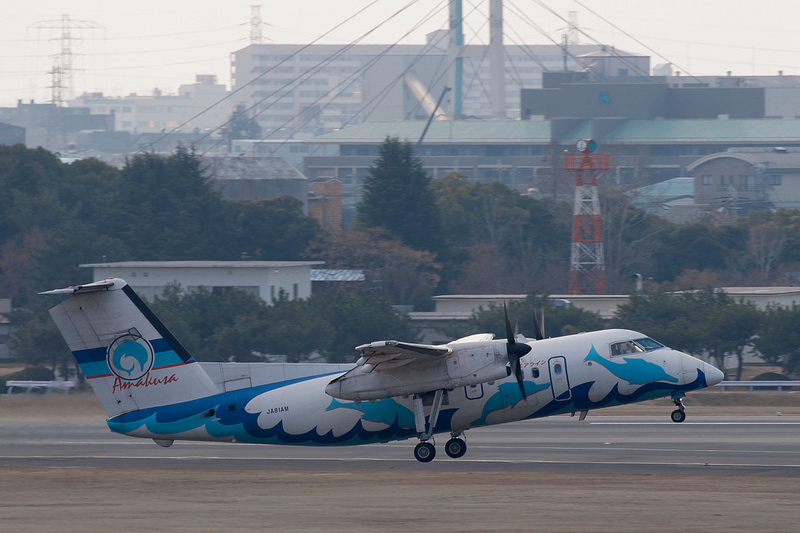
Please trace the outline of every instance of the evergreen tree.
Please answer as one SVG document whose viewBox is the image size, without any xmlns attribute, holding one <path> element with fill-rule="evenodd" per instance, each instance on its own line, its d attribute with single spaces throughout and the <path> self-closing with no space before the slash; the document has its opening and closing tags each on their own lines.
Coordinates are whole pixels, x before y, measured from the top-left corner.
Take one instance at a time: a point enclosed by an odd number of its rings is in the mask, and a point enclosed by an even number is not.
<svg viewBox="0 0 800 533">
<path fill-rule="evenodd" d="M 776 305 L 769 305 L 766 310 L 761 313 L 758 332 L 754 342 L 755 348 L 761 353 L 763 358 L 767 363 L 781 367 L 786 374 L 796 378 L 800 373 L 800 306 L 794 305 L 790 307 Z"/>
<path fill-rule="evenodd" d="M 473 293 L 517 292 L 526 293 L 534 289 L 561 292 L 565 291 L 568 278 L 570 229 L 573 215 L 570 206 L 550 199 L 536 199 L 521 195 L 500 182 L 484 183 L 471 183 L 465 175 L 451 173 L 431 184 L 442 215 L 442 224 L 447 246 L 436 257 L 444 266 L 442 273 L 443 283 L 439 290 Z"/>
<path fill-rule="evenodd" d="M 650 336 L 670 347 L 697 355 L 707 354 L 717 367 L 724 371 L 726 358 L 733 355 L 737 358 L 740 376 L 744 350 L 753 342 L 758 328 L 760 315 L 754 305 L 743 301 L 738 302 L 722 291 L 716 291 L 711 288 L 676 294 L 665 292 L 662 288 L 653 292 L 632 294 L 629 301 L 618 307 L 614 321 L 617 327 L 635 330 Z"/>
<path fill-rule="evenodd" d="M 197 157 L 184 147 L 179 147 L 174 154 L 166 157 L 150 153 L 138 154 L 128 161 L 122 172 L 119 194 L 117 201 L 118 215 L 107 222 L 107 231 L 114 237 L 122 240 L 129 246 L 132 257 L 138 260 L 206 260 L 230 258 L 231 228 L 227 225 L 224 202 L 205 175 Z"/>
<path fill-rule="evenodd" d="M 368 175 L 364 180 L 362 201 L 358 206 L 357 224 L 367 228 L 382 227 L 414 249 L 436 252 L 442 247 L 442 236 L 440 214 L 430 186 L 430 179 L 424 171 L 420 160 L 414 156 L 412 144 L 388 137 L 378 150 L 379 156 L 374 165 L 369 168 Z"/>
<path fill-rule="evenodd" d="M 266 200 L 228 202 L 236 234 L 238 259 L 246 257 L 251 260 L 300 260 L 304 258 L 306 249 L 321 231 L 316 219 L 303 215 L 303 202 L 289 195 Z M 229 243 L 232 248 L 235 243 Z"/>
</svg>

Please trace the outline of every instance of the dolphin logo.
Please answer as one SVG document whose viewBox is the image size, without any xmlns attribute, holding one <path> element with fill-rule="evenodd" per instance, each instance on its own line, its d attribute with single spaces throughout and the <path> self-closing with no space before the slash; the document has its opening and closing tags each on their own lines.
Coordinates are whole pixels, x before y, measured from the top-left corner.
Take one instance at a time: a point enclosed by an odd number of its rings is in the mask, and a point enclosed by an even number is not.
<svg viewBox="0 0 800 533">
<path fill-rule="evenodd" d="M 119 377 L 126 380 L 136 380 L 147 374 L 151 368 L 153 363 L 153 353 L 152 349 L 146 341 L 141 337 L 129 334 L 118 338 L 113 342 L 109 348 L 107 359 L 110 370 Z"/>
<path fill-rule="evenodd" d="M 492 395 L 484 404 L 481 417 L 473 421 L 470 425 L 487 425 L 486 419 L 492 413 L 508 407 L 514 407 L 524 399 L 516 382 L 512 383 L 503 383 L 498 388 L 498 392 Z M 528 381 L 523 381 L 527 397 L 532 397 L 537 393 L 550 387 L 550 382 L 538 384 Z"/>
<path fill-rule="evenodd" d="M 623 357 L 624 363 L 613 362 L 600 356 L 593 345 L 590 351 L 584 360 L 596 362 L 604 367 L 616 376 L 632 384 L 641 384 L 661 380 L 673 382 L 678 382 L 679 379 L 666 373 L 662 367 L 654 363 L 646 361 L 637 357 Z"/>
</svg>

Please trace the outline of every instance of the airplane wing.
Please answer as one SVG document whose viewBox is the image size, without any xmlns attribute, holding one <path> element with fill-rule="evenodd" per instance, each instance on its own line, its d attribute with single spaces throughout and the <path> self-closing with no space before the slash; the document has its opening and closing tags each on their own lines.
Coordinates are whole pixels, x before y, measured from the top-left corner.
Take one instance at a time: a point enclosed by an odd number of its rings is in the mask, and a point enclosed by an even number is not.
<svg viewBox="0 0 800 533">
<path fill-rule="evenodd" d="M 356 364 L 365 368 L 368 372 L 393 368 L 414 362 L 427 362 L 439 359 L 452 353 L 452 349 L 446 346 L 442 346 L 407 343 L 392 340 L 388 341 L 378 341 L 356 347 L 362 354 Z"/>
<path fill-rule="evenodd" d="M 490 335 L 480 335 L 446 345 L 433 345 L 409 343 L 394 341 L 379 341 L 357 346 L 362 355 L 351 370 L 333 379 L 326 387 L 326 393 L 335 398 L 354 401 L 373 400 L 398 396 L 407 396 L 445 389 L 449 389 L 506 378 L 509 374 L 508 361 L 505 351 L 505 341 L 492 340 Z"/>
</svg>

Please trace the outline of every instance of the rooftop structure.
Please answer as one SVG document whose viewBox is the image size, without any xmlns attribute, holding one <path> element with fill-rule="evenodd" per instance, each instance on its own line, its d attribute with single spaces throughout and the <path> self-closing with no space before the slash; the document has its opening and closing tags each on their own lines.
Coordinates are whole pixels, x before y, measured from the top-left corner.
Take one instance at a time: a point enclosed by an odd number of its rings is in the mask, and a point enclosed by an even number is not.
<svg viewBox="0 0 800 533">
<path fill-rule="evenodd" d="M 269 303 L 277 299 L 282 292 L 291 299 L 306 298 L 311 295 L 311 268 L 325 263 L 320 261 L 130 261 L 125 262 L 84 264 L 79 266 L 93 269 L 93 279 L 122 278 L 142 297 L 152 300 L 171 284 L 178 284 L 184 289 L 190 291 L 203 287 L 215 292 L 222 292 L 233 288 L 245 291 L 259 297 Z"/>
<path fill-rule="evenodd" d="M 790 149 L 782 146 L 766 150 L 729 150 L 708 155 L 697 160 L 687 166 L 687 171 L 694 176 L 696 202 L 710 205 L 715 210 L 728 210 L 732 212 L 725 215 L 744 214 L 751 209 L 779 208 L 800 209 L 800 149 L 796 148 Z"/>
<path fill-rule="evenodd" d="M 308 180 L 302 173 L 279 157 L 226 157 L 201 157 L 202 162 L 205 166 L 205 173 L 225 200 L 260 200 L 286 196 L 293 196 L 302 202 L 304 213 L 307 209 L 308 193 Z"/>
</svg>

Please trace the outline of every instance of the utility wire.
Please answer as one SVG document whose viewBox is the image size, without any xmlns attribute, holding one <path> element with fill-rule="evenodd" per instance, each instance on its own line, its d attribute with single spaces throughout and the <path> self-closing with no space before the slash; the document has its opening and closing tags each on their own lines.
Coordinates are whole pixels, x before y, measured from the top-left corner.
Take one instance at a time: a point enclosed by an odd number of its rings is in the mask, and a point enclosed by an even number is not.
<svg viewBox="0 0 800 533">
<path fill-rule="evenodd" d="M 434 7 L 403 35 L 379 54 L 372 58 L 364 65 L 351 73 L 348 77 L 343 80 L 324 96 L 319 97 L 312 105 L 314 105 L 326 98 L 331 99 L 330 104 L 352 85 L 356 81 L 363 71 L 367 70 L 373 66 L 381 59 L 387 55 L 390 50 L 399 44 L 402 40 L 440 12 L 444 8 L 440 7 Z M 265 140 L 279 131 L 295 119 L 287 121 L 264 137 L 260 141 Z M 439 40 L 424 46 L 417 57 L 424 57 L 426 48 L 435 46 Z M 300 130 L 311 121 L 315 117 L 309 117 L 306 121 L 299 125 L 295 132 Z M 341 90 L 331 98 L 328 95 L 344 84 Z M 288 139 L 285 139 L 278 147 L 282 147 Z M 403 75 L 410 70 L 405 68 Z M 394 86 L 393 82 L 386 87 Z"/>
<path fill-rule="evenodd" d="M 564 53 L 573 60 L 577 62 L 577 56 L 570 52 L 562 46 L 560 42 L 559 42 L 551 36 L 534 21 L 521 9 L 512 2 L 507 0 L 508 10 L 518 16 L 521 20 L 529 25 L 553 44 L 561 49 L 563 54 Z M 537 61 L 542 68 L 546 69 L 543 63 Z M 536 55 L 531 52 L 531 57 Z"/>
<path fill-rule="evenodd" d="M 337 58 L 348 51 L 359 42 L 391 20 L 419 1 L 420 0 L 412 0 L 381 22 L 344 47 L 338 50 L 297 78 L 291 80 L 279 88 L 254 103 L 244 110 L 248 113 L 273 96 L 279 95 L 291 86 L 301 86 L 303 80 L 310 78 Z M 229 124 L 229 120 L 198 138 L 195 142 L 199 142 L 213 133 Z M 253 117 L 257 116 L 262 113 L 272 105 L 271 104 L 258 109 Z M 280 101 L 280 96 L 273 104 Z M 290 57 L 296 55 L 299 51 L 294 53 Z M 311 45 L 305 45 L 304 49 Z M 214 147 L 220 143 L 215 143 Z M 275 68 L 273 67 L 266 72 Z"/>
<path fill-rule="evenodd" d="M 374 103 L 373 111 L 365 112 L 363 119 L 366 120 L 377 107 L 386 97 L 393 84 L 399 82 L 405 74 L 407 70 L 403 72 L 387 85 L 381 93 L 379 93 L 368 102 L 362 109 L 366 109 Z M 440 82 L 442 78 L 446 75 L 453 66 L 456 58 L 454 60 L 448 63 L 446 68 L 442 69 L 440 74 L 435 78 L 431 84 L 433 86 Z M 412 62 L 409 68 L 418 62 L 423 57 L 424 49 Z M 461 18 L 468 16 L 478 8 L 474 5 L 472 10 Z M 345 123 L 345 125 L 349 124 L 356 117 L 354 116 Z M 445 36 L 449 36 L 449 32 L 443 32 L 442 38 Z"/>
<path fill-rule="evenodd" d="M 604 22 L 608 24 L 613 28 L 621 32 L 626 36 L 655 55 L 676 66 L 684 72 L 688 72 L 687 71 L 649 46 L 644 43 L 610 21 L 585 5 L 579 0 L 572 0 L 577 4 Z M 697 79 L 694 75 L 689 74 L 690 77 Z"/>
<path fill-rule="evenodd" d="M 620 61 L 629 66 L 635 74 L 645 80 L 649 80 L 650 76 L 649 72 L 645 72 L 639 65 L 621 54 L 613 47 L 608 48 L 601 42 L 588 33 L 580 27 L 575 29 L 591 41 L 602 48 L 611 55 L 615 57 Z M 540 0 L 533 0 L 536 4 L 564 22 L 569 27 L 570 21 L 545 4 Z M 546 33 L 541 33 L 547 38 L 559 46 L 562 46 L 556 42 Z M 564 47 L 564 51 L 576 61 L 577 57 L 569 53 Z M 529 19 L 524 13 L 519 16 Z"/>
<path fill-rule="evenodd" d="M 365 11 L 379 2 L 381 0 L 374 0 L 327 31 L 309 43 L 303 46 L 272 67 L 242 85 L 236 89 L 231 91 L 216 102 L 205 108 L 168 132 L 154 140 L 142 149 L 142 151 L 150 149 L 169 135 L 180 129 L 206 112 L 230 98 L 266 75 L 273 70 L 335 31 Z M 223 127 L 221 126 L 213 130 L 215 131 Z M 223 126 L 228 124 L 226 122 Z"/>
</svg>

